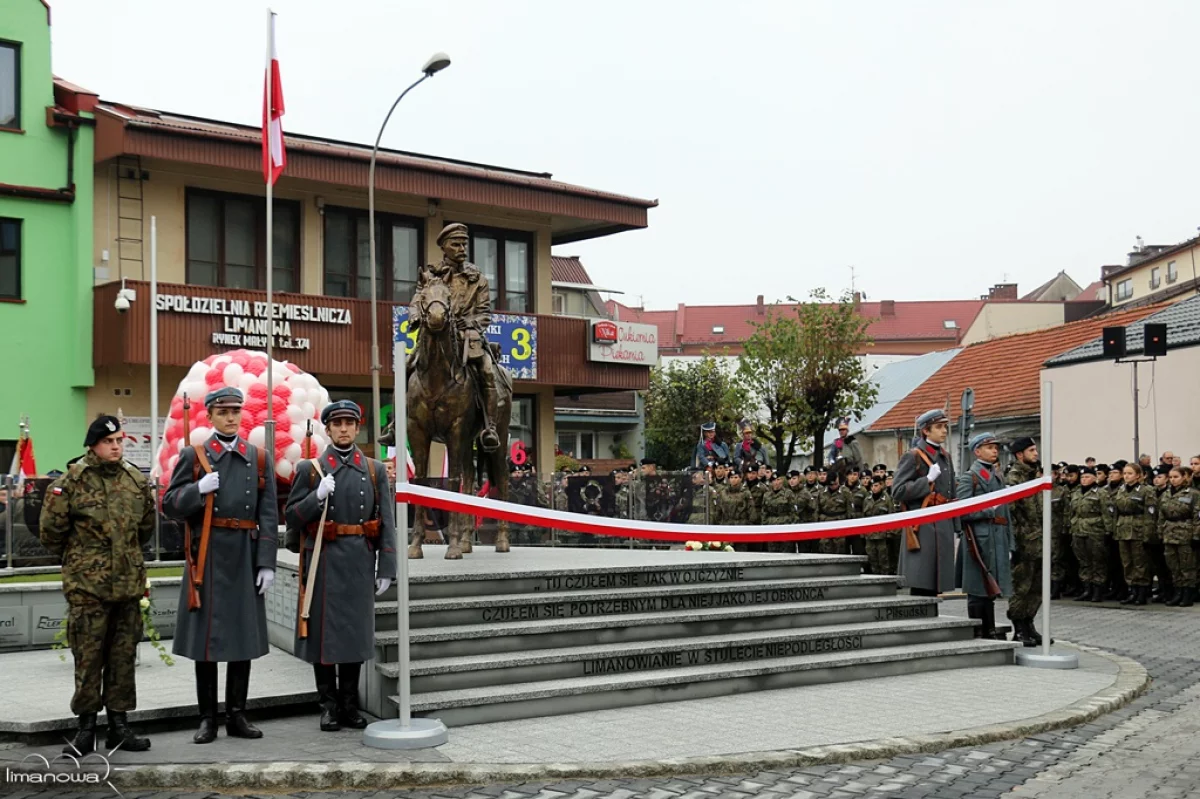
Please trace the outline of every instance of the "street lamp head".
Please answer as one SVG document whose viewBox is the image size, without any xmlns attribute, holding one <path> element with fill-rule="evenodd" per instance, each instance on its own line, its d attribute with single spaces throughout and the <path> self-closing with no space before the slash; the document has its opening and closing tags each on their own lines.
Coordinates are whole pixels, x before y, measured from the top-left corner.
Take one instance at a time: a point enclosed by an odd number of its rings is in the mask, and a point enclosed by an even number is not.
<svg viewBox="0 0 1200 799">
<path fill-rule="evenodd" d="M 431 56 L 422 69 L 425 75 L 430 77 L 448 67 L 451 62 L 449 56 L 441 51 Z"/>
</svg>

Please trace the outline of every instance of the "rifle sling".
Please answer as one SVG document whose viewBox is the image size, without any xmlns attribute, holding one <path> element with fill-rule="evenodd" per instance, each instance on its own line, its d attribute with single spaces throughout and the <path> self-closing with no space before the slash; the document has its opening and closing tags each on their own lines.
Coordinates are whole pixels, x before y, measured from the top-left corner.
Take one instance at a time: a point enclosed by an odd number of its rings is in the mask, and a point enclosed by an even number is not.
<svg viewBox="0 0 1200 799">
<path fill-rule="evenodd" d="M 202 585 L 204 577 L 210 540 L 215 491 L 205 495 L 204 513 L 198 554 L 193 581 L 198 586 Z M 212 473 L 213 469 L 208 459 L 203 445 L 194 445 L 193 448 L 196 455 L 196 462 L 198 466 L 206 474 Z"/>
</svg>

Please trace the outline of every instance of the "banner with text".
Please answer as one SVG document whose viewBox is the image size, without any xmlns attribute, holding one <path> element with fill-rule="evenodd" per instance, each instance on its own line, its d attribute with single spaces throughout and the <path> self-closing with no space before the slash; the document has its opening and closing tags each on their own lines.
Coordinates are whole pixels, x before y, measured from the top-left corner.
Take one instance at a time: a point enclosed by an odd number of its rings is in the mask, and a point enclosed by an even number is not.
<svg viewBox="0 0 1200 799">
<path fill-rule="evenodd" d="M 492 322 L 485 332 L 488 341 L 500 345 L 500 363 L 508 369 L 515 380 L 537 380 L 537 320 L 536 316 L 501 313 L 493 313 Z M 396 306 L 393 313 L 393 340 L 397 343 L 404 342 L 406 355 L 414 352 L 421 330 L 408 330 L 409 306 Z"/>
</svg>

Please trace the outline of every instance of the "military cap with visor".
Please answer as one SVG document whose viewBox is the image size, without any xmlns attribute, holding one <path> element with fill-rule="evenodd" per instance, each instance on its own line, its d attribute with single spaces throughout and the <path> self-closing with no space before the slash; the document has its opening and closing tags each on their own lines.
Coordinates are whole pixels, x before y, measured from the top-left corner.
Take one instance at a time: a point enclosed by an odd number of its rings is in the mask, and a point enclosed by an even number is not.
<svg viewBox="0 0 1200 799">
<path fill-rule="evenodd" d="M 996 436 L 989 432 L 984 432 L 978 434 L 971 439 L 969 443 L 969 448 L 973 451 L 978 448 L 989 444 L 993 444 L 997 442 Z"/>
<path fill-rule="evenodd" d="M 121 431 L 121 426 L 119 421 L 116 417 L 109 415 L 101 415 L 89 425 L 84 442 L 84 447 L 92 447 L 104 439 Z"/>
<path fill-rule="evenodd" d="M 347 418 L 351 419 L 357 423 L 361 423 L 361 410 L 357 403 L 350 400 L 343 399 L 331 403 L 322 410 L 321 417 L 321 423 L 327 425 L 334 420 L 338 419 Z"/>
<path fill-rule="evenodd" d="M 716 430 L 716 423 L 712 421 L 708 421 L 701 424 L 701 430 L 705 432 L 711 432 Z"/>
<path fill-rule="evenodd" d="M 934 409 L 921 414 L 916 421 L 916 426 L 920 429 L 925 429 L 937 423 L 944 422 L 948 423 L 949 419 L 944 410 L 940 409 Z"/>
<path fill-rule="evenodd" d="M 439 234 L 436 241 L 439 246 L 447 239 L 453 236 L 460 236 L 464 238 L 468 237 L 468 229 L 466 225 L 461 223 L 452 223 L 445 226 Z"/>
<path fill-rule="evenodd" d="M 208 393 L 205 398 L 204 403 L 207 409 L 218 408 L 241 408 L 244 403 L 244 395 L 239 389 L 227 386 L 215 390 Z"/>
</svg>

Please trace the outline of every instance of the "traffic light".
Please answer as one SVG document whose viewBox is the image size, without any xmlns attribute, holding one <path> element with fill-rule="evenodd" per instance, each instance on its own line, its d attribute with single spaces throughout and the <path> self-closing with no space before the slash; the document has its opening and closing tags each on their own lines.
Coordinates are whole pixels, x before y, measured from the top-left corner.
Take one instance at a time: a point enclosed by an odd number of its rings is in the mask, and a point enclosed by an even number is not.
<svg viewBox="0 0 1200 799">
<path fill-rule="evenodd" d="M 1126 332 L 1125 327 L 1103 327 L 1103 353 L 1104 357 L 1121 358 L 1126 354 Z"/>
<path fill-rule="evenodd" d="M 1163 323 L 1144 324 L 1144 354 L 1148 356 L 1165 356 L 1167 352 L 1167 325 Z"/>
</svg>

